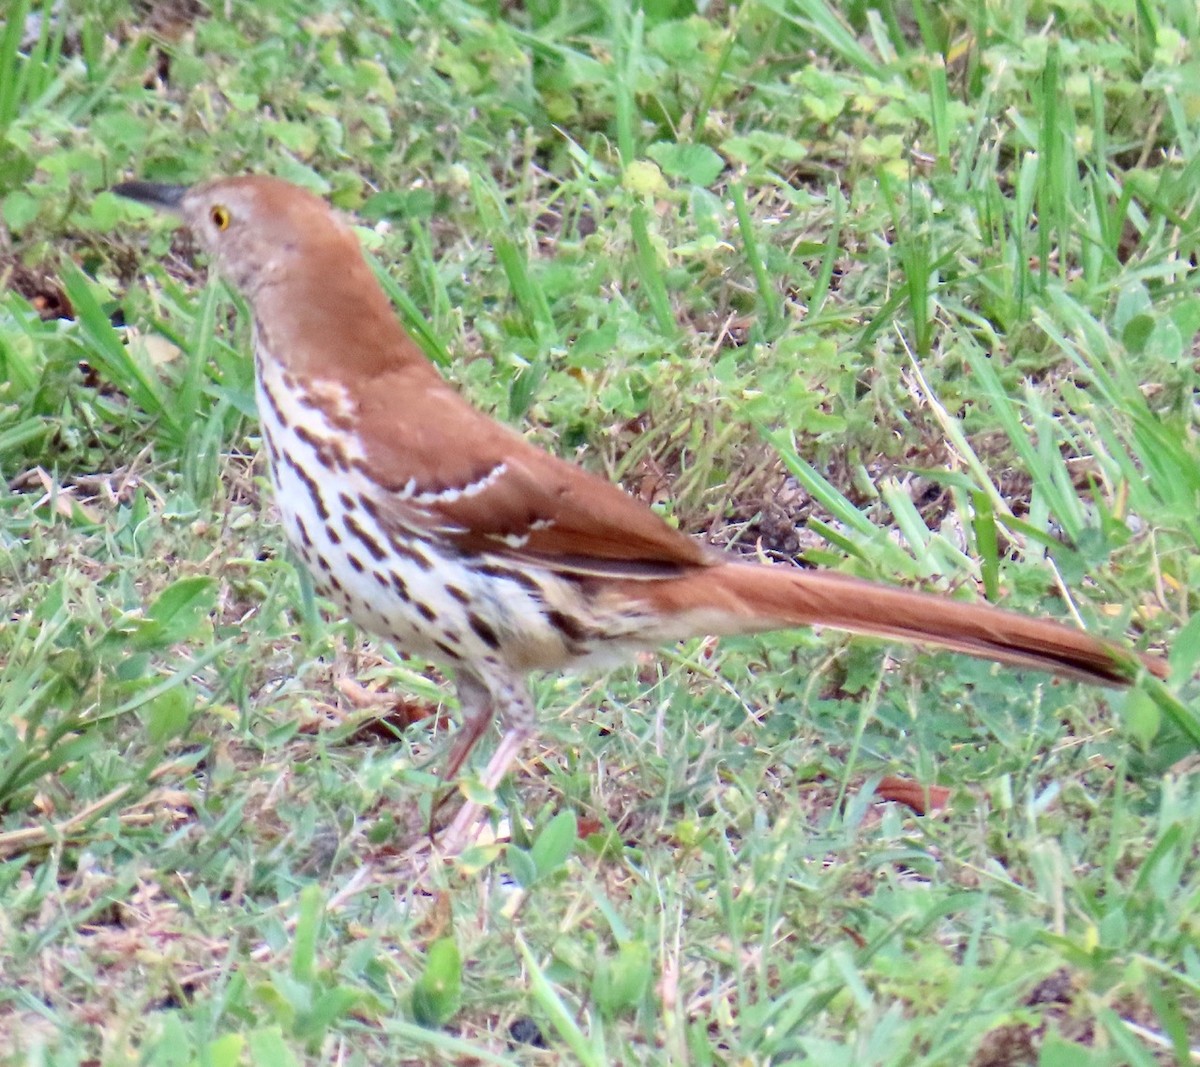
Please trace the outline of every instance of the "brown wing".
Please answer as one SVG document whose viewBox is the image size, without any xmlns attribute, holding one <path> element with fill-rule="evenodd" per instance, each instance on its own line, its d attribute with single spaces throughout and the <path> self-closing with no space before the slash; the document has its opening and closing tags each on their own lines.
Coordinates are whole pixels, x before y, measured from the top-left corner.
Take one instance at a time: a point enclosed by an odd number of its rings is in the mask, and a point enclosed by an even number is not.
<svg viewBox="0 0 1200 1067">
<path fill-rule="evenodd" d="M 420 512 L 444 540 L 464 550 L 530 560 L 562 571 L 649 578 L 672 577 L 691 567 L 712 565 L 715 554 L 667 524 L 656 513 L 608 481 L 536 448 L 510 429 L 472 408 L 430 368 L 407 368 L 376 379 L 371 396 L 359 396 L 358 421 L 367 445 L 367 468 L 390 493 L 397 514 Z M 439 417 L 405 420 L 396 414 L 412 404 Z"/>
</svg>

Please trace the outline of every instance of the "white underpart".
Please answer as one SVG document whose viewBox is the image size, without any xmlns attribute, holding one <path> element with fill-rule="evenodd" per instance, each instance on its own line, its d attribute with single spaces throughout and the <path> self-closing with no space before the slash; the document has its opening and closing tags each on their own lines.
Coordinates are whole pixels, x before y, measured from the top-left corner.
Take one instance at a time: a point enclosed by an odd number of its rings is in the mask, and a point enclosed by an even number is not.
<svg viewBox="0 0 1200 1067">
<path fill-rule="evenodd" d="M 401 650 L 443 662 L 496 663 L 519 669 L 557 666 L 572 658 L 544 611 L 544 599 L 516 580 L 484 573 L 466 564 L 453 550 L 430 541 L 410 546 L 417 559 L 393 549 L 389 533 L 361 502 L 364 498 L 385 506 L 388 501 L 418 506 L 480 493 L 506 472 L 503 462 L 466 487 L 426 494 L 416 492 L 415 478 L 398 493 L 384 490 L 355 466 L 325 473 L 318 453 L 321 443 L 336 440 L 349 461 L 365 459 L 360 442 L 333 425 L 322 409 L 308 403 L 285 383 L 282 369 L 261 347 L 256 358 L 256 395 L 263 437 L 279 461 L 270 470 L 277 503 L 290 543 L 314 577 L 318 589 L 363 628 L 394 642 Z M 312 391 L 335 408 L 340 418 L 354 418 L 353 403 L 337 383 L 325 381 Z M 497 651 L 479 633 L 468 618 L 472 611 L 486 622 L 501 643 Z M 561 579 L 547 572 L 543 577 L 551 600 L 557 600 Z M 464 531 L 431 523 L 430 533 Z M 303 427 L 311 440 L 303 440 L 292 427 Z M 462 592 L 462 600 L 447 592 L 449 586 Z M 382 560 L 371 550 L 371 543 L 384 552 Z M 432 621 L 421 609 L 423 605 L 436 616 Z M 348 510 L 341 497 L 350 498 L 354 506 Z M 295 468 L 308 472 L 308 482 Z"/>
</svg>

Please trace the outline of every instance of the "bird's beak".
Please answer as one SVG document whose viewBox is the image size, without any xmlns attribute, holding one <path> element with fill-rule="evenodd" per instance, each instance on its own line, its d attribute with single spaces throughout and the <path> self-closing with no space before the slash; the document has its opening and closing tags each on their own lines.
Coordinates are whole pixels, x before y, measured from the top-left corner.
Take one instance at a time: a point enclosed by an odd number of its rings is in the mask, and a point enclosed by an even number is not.
<svg viewBox="0 0 1200 1067">
<path fill-rule="evenodd" d="M 181 212 L 181 201 L 190 188 L 184 185 L 162 184 L 143 181 L 120 182 L 110 190 L 118 195 L 149 206 L 165 210 L 177 214 Z"/>
</svg>

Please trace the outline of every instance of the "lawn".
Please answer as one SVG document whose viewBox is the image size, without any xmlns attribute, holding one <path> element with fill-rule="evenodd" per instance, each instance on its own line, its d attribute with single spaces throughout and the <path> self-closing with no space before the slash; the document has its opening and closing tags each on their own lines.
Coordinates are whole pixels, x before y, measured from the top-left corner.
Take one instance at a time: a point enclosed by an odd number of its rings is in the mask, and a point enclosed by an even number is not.
<svg viewBox="0 0 1200 1067">
<path fill-rule="evenodd" d="M 1200 410 L 1196 407 L 1200 317 L 1200 11 L 1191 0 L 849 0 L 748 0 L 744 3 L 430 0 L 154 2 L 7 0 L 0 26 L 0 1063 L 33 1065 L 754 1064 L 1102 1067 L 1200 1060 L 1200 686 Z M 1171 678 L 1119 692 L 825 631 L 689 642 L 608 673 L 534 679 L 542 734 L 492 802 L 492 826 L 474 848 L 443 864 L 421 847 L 458 710 L 444 677 L 329 614 L 284 546 L 258 445 L 247 311 L 180 229 L 107 191 L 130 177 L 179 183 L 249 171 L 305 184 L 353 215 L 401 317 L 427 353 L 471 400 L 548 449 L 616 480 L 690 534 L 784 566 L 794 560 L 1047 615 L 1170 657 Z M 887 775 L 934 787 L 924 816 L 875 792 Z"/>
</svg>

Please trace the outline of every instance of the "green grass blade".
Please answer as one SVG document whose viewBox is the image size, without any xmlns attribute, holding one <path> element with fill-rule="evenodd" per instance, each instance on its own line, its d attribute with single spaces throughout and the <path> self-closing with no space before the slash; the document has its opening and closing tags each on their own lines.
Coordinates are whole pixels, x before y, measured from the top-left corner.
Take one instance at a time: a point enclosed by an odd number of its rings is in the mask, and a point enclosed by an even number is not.
<svg viewBox="0 0 1200 1067">
<path fill-rule="evenodd" d="M 116 387 L 128 394 L 144 412 L 161 423 L 175 443 L 182 439 L 181 415 L 168 400 L 162 386 L 149 369 L 136 360 L 93 295 L 90 282 L 74 264 L 66 263 L 63 269 L 64 289 L 76 312 L 78 324 L 87 343 L 85 347 L 90 361 L 94 362 Z"/>
</svg>

